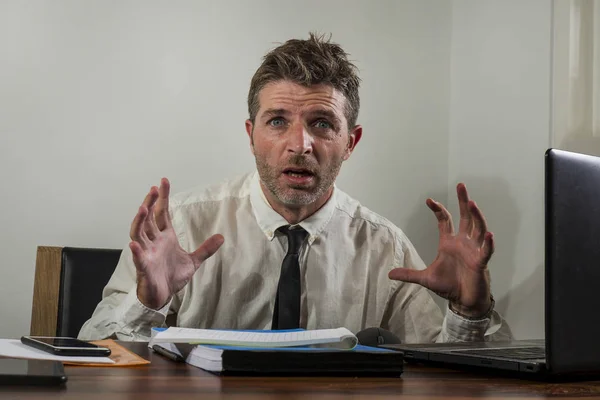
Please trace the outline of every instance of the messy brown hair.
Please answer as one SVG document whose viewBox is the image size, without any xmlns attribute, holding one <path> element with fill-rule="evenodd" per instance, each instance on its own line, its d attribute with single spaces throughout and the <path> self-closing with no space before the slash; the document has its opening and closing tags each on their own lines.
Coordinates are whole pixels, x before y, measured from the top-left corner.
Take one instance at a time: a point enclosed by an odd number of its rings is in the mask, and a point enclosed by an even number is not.
<svg viewBox="0 0 600 400">
<path fill-rule="evenodd" d="M 253 123 L 260 107 L 259 100 L 259 93 L 269 83 L 282 80 L 288 80 L 306 87 L 321 84 L 328 84 L 343 94 L 346 100 L 344 113 L 350 130 L 356 125 L 360 104 L 358 89 L 359 91 L 360 80 L 356 66 L 348 58 L 348 54 L 337 44 L 332 42 L 323 35 L 311 33 L 308 40 L 290 39 L 265 55 L 262 63 L 255 73 L 251 81 L 248 97 L 248 106 L 249 118 Z"/>
</svg>

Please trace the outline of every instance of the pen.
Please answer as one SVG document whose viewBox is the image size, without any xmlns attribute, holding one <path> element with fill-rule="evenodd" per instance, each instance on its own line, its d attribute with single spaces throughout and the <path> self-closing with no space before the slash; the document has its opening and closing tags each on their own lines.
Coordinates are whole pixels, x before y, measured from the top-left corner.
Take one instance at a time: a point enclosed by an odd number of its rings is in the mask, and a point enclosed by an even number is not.
<svg viewBox="0 0 600 400">
<path fill-rule="evenodd" d="M 169 359 L 176 362 L 183 362 L 185 361 L 183 357 L 158 345 L 153 345 L 152 349 L 156 352 Z"/>
</svg>

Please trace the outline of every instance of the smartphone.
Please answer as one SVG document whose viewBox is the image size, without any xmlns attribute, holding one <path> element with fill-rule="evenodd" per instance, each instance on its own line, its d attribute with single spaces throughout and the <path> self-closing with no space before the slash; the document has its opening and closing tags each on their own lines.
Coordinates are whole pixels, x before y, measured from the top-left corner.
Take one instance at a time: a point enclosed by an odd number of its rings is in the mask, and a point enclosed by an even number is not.
<svg viewBox="0 0 600 400">
<path fill-rule="evenodd" d="M 57 361 L 0 358 L 0 386 L 11 385 L 61 385 L 65 383 L 67 379 L 62 363 Z"/>
<path fill-rule="evenodd" d="M 20 341 L 24 344 L 56 355 L 65 356 L 101 356 L 105 357 L 110 355 L 111 353 L 110 349 L 73 338 L 67 337 L 54 337 L 32 336 L 22 336 Z"/>
</svg>

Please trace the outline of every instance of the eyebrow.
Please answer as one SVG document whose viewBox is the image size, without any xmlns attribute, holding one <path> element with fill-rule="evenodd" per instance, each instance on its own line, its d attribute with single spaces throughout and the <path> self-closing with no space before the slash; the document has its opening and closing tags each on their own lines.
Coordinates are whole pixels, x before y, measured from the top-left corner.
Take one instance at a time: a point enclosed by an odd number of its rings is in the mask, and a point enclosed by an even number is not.
<svg viewBox="0 0 600 400">
<path fill-rule="evenodd" d="M 287 110 L 279 108 L 280 109 L 267 109 L 263 114 L 261 119 L 265 119 L 279 116 L 288 115 L 291 113 Z"/>
</svg>

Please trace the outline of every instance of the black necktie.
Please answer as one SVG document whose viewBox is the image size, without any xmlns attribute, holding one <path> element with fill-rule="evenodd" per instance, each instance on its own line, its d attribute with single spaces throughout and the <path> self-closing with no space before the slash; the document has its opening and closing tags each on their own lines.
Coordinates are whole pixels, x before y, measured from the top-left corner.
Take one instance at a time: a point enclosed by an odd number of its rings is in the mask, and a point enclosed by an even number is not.
<svg viewBox="0 0 600 400">
<path fill-rule="evenodd" d="M 299 328 L 300 314 L 301 281 L 300 277 L 299 258 L 299 252 L 303 242 L 307 235 L 307 232 L 299 226 L 290 229 L 289 225 L 278 229 L 278 231 L 286 234 L 288 239 L 288 250 L 282 264 L 275 302 L 272 324 L 272 329 L 290 329 Z"/>
</svg>

